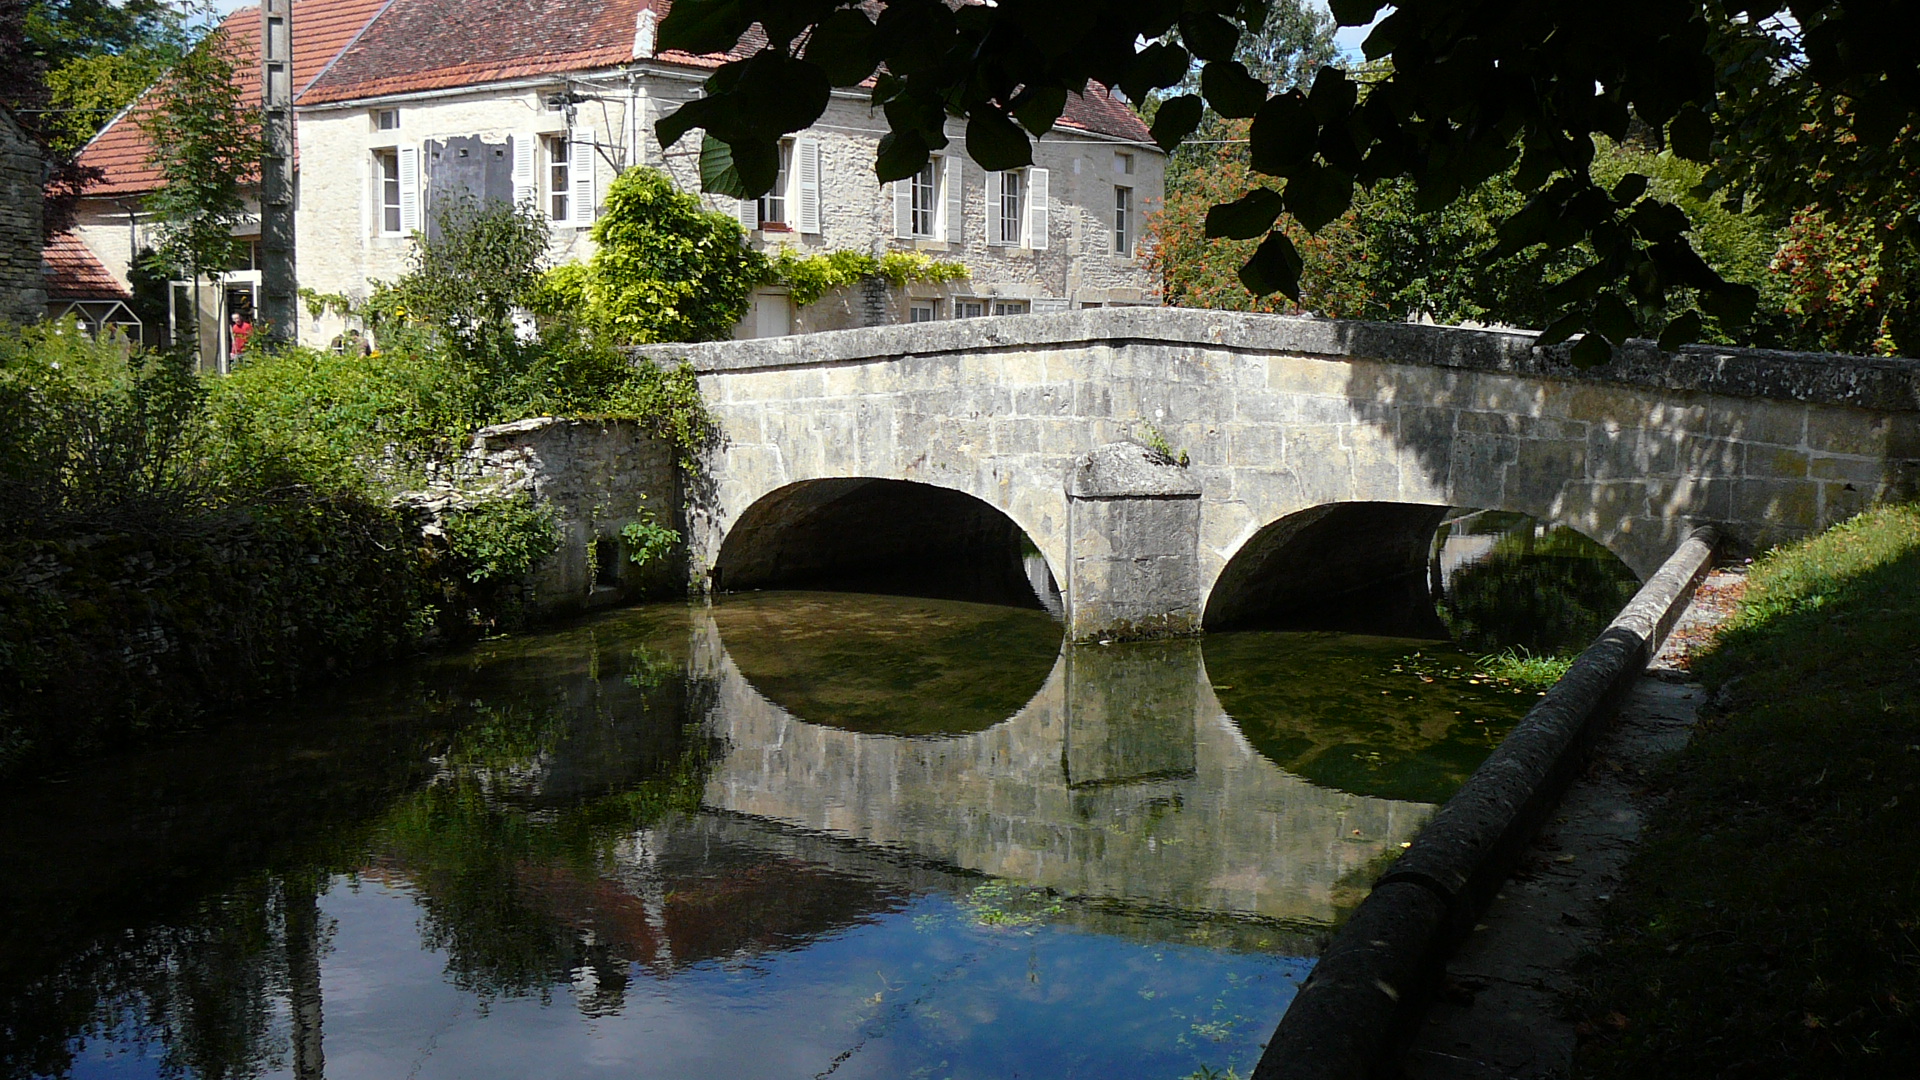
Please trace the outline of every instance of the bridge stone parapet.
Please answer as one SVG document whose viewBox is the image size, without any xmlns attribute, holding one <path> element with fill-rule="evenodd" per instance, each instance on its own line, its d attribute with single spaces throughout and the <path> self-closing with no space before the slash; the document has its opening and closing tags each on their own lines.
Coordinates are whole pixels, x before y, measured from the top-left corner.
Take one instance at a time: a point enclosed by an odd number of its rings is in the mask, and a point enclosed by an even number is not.
<svg viewBox="0 0 1920 1080">
<path fill-rule="evenodd" d="M 856 530 L 857 519 L 827 512 L 863 480 L 907 482 L 961 493 L 997 509 L 1025 532 L 1063 583 L 1075 638 L 1117 631 L 1175 632 L 1247 609 L 1219 590 L 1297 600 L 1358 585 L 1369 551 L 1385 572 L 1401 573 L 1435 506 L 1512 510 L 1576 529 L 1607 546 L 1643 577 L 1698 523 L 1718 524 L 1734 544 L 1754 549 L 1810 533 L 1878 502 L 1920 494 L 1920 362 L 1698 347 L 1670 353 L 1633 341 L 1600 368 L 1577 369 L 1560 349 L 1536 349 L 1529 333 L 1152 308 L 1127 308 L 896 326 L 741 342 L 646 347 L 654 360 L 690 362 L 720 426 L 689 516 L 695 576 L 737 565 L 769 566 L 765 539 L 782 532 L 782 507 L 805 507 L 818 537 Z M 1159 612 L 1139 611 L 1144 569 L 1166 567 L 1167 528 L 1137 528 L 1138 514 L 1117 513 L 1097 526 L 1071 488 L 1078 461 L 1121 441 L 1171 449 L 1193 494 L 1148 496 L 1191 507 L 1196 544 L 1191 573 L 1160 590 Z M 828 479 L 844 486 L 829 499 L 794 497 Z M 938 529 L 928 518 L 891 522 L 900 533 Z M 1337 555 L 1347 563 L 1324 573 L 1309 561 Z"/>
</svg>

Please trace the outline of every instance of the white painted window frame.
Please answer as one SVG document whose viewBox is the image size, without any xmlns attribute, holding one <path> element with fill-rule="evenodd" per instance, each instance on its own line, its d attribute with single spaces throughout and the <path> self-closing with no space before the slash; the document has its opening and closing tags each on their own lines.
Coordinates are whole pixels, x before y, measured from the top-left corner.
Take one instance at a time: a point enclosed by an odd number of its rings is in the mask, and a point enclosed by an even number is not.
<svg viewBox="0 0 1920 1080">
<path fill-rule="evenodd" d="M 986 198 L 986 239 L 989 246 L 1007 248 L 1019 247 L 1037 251 L 1048 249 L 1050 228 L 1050 171 L 1044 168 L 1030 167 L 1022 169 L 987 173 Z M 1009 211 L 1014 215 L 1009 228 Z"/>
<path fill-rule="evenodd" d="M 552 224 L 563 225 L 572 222 L 572 141 L 567 132 L 546 135 L 541 137 L 542 162 L 540 176 L 542 193 L 541 210 Z"/>
<path fill-rule="evenodd" d="M 401 147 L 376 147 L 371 150 L 373 173 L 372 197 L 376 235 L 384 237 L 405 237 L 403 208 L 405 200 L 400 168 Z M 391 209 L 395 228 L 387 228 L 388 209 Z M 388 202 L 389 186 L 393 200 Z"/>
</svg>

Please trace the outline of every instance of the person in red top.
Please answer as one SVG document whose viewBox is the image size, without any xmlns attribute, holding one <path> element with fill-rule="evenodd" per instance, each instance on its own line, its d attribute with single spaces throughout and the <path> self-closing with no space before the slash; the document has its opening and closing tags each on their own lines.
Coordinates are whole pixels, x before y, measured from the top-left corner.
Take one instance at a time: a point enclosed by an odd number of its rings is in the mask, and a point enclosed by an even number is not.
<svg viewBox="0 0 1920 1080">
<path fill-rule="evenodd" d="M 253 330 L 253 325 L 245 313 L 236 311 L 230 315 L 230 359 L 236 362 L 240 360 Z"/>
</svg>

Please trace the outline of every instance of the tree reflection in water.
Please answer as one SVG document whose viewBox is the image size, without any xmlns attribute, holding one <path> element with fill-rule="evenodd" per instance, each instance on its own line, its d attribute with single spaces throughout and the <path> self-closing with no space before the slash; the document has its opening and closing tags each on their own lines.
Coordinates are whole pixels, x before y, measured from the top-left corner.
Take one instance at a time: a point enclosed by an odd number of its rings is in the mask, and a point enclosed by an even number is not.
<svg viewBox="0 0 1920 1080">
<path fill-rule="evenodd" d="M 1244 635 L 1166 644 L 1059 651 L 1060 628 L 1045 613 L 893 598 L 763 595 L 701 608 L 659 605 L 400 668 L 337 697 L 184 749 L 102 764 L 0 812 L 0 953 L 0 1076 L 57 1076 L 97 1067 L 150 1076 L 320 1075 L 324 1062 L 375 1070 L 487 1046 L 569 1055 L 553 1072 L 588 1071 L 589 1051 L 542 1006 L 590 1018 L 595 1040 L 669 1030 L 622 1067 L 674 1076 L 675 1062 L 737 1073 L 767 1041 L 813 1072 L 857 1050 L 837 1075 L 898 1076 L 951 1059 L 957 1076 L 1143 1070 L 1156 1077 L 1251 1061 L 1263 1033 L 1307 968 L 1312 938 L 1491 742 L 1491 729 L 1453 715 L 1472 694 L 1405 703 L 1421 686 L 1380 647 L 1326 635 Z M 440 1069 L 513 1074 L 513 1062 L 440 1057 Z M 1001 880 L 1016 883 L 1029 906 L 985 905 Z M 426 1015 L 450 1001 L 459 1023 Z M 1309 640 L 1277 660 L 1274 644 Z"/>
</svg>

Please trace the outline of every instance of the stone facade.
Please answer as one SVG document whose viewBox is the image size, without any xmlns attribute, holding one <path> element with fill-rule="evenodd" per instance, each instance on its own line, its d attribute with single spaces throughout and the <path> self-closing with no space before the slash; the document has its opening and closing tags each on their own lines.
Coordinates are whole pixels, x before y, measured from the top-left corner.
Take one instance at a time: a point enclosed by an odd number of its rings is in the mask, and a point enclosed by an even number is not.
<svg viewBox="0 0 1920 1080">
<path fill-rule="evenodd" d="M 1199 514 L 1193 604 L 1212 613 L 1215 585 L 1243 553 L 1311 586 L 1317 569 L 1286 556 L 1288 531 L 1309 535 L 1293 517 L 1335 504 L 1397 504 L 1414 508 L 1458 506 L 1517 511 L 1576 529 L 1607 546 L 1642 576 L 1658 566 L 1696 523 L 1720 524 L 1736 548 L 1755 549 L 1811 533 L 1878 502 L 1920 494 L 1920 362 L 1694 348 L 1670 356 L 1638 343 L 1599 369 L 1573 369 L 1562 353 L 1534 351 L 1530 334 L 1160 309 L 1130 309 L 853 331 L 795 339 L 652 348 L 655 358 L 691 361 L 724 435 L 707 466 L 713 495 L 695 508 L 692 537 L 697 574 L 719 567 L 728 530 L 767 493 L 820 480 L 868 476 L 954 489 L 1002 511 L 1027 534 L 1068 589 L 1068 609 L 1095 599 L 1073 589 L 1068 472 L 1078 457 L 1111 442 L 1160 440 L 1189 455 Z M 1405 521 L 1387 516 L 1372 547 L 1403 571 Z"/>
<path fill-rule="evenodd" d="M 42 204 L 43 160 L 40 150 L 6 111 L 0 109 L 0 318 L 22 322 L 39 319 L 45 315 L 47 296 L 42 266 Z"/>
<path fill-rule="evenodd" d="M 953 318 L 957 302 L 1022 302 L 1034 310 L 1158 302 L 1152 275 L 1135 253 L 1113 253 L 1115 187 L 1136 191 L 1131 227 L 1137 236 L 1162 197 L 1165 158 L 1156 148 L 1061 127 L 1035 144 L 1035 166 L 1049 173 L 1048 236 L 1044 247 L 988 243 L 987 174 L 965 157 L 963 124 L 951 124 L 952 177 L 961 185 L 958 199 L 940 205 L 961 207 L 961 228 L 938 239 L 897 237 L 894 192 L 874 178 L 872 165 L 878 130 L 864 95 L 836 94 L 820 122 L 803 136 L 818 143 L 820 159 L 820 227 L 816 233 L 771 225 L 750 230 L 750 243 L 769 252 L 786 246 L 805 254 L 849 250 L 872 254 L 908 250 L 968 266 L 969 279 L 885 289 L 877 312 L 861 287 L 836 290 L 813 305 L 790 312 L 783 290 L 766 290 L 759 301 L 778 303 L 780 329 L 799 333 L 908 322 L 915 303 L 932 304 L 936 319 Z M 691 94 L 685 80 L 659 76 L 577 108 L 572 119 L 544 103 L 562 81 L 511 89 L 485 86 L 427 97 L 398 96 L 303 107 L 300 111 L 302 167 L 297 217 L 301 285 L 317 292 L 364 296 L 371 282 L 405 274 L 411 240 L 382 226 L 378 155 L 456 138 L 476 140 L 472 153 L 511 156 L 514 139 L 535 140 L 537 171 L 546 168 L 553 138 L 588 135 L 598 143 L 591 189 L 600 200 L 621 169 L 639 163 L 664 170 L 685 190 L 699 191 L 697 129 L 672 148 L 660 147 L 652 123 Z M 557 264 L 591 257 L 590 218 L 552 227 L 549 260 Z M 335 315 L 303 325 L 302 340 L 322 345 L 344 327 Z M 708 209 L 739 216 L 738 200 L 702 194 Z M 382 110 L 397 110 L 399 127 L 380 130 L 375 118 Z M 751 312 L 738 335 L 761 336 Z"/>
</svg>

